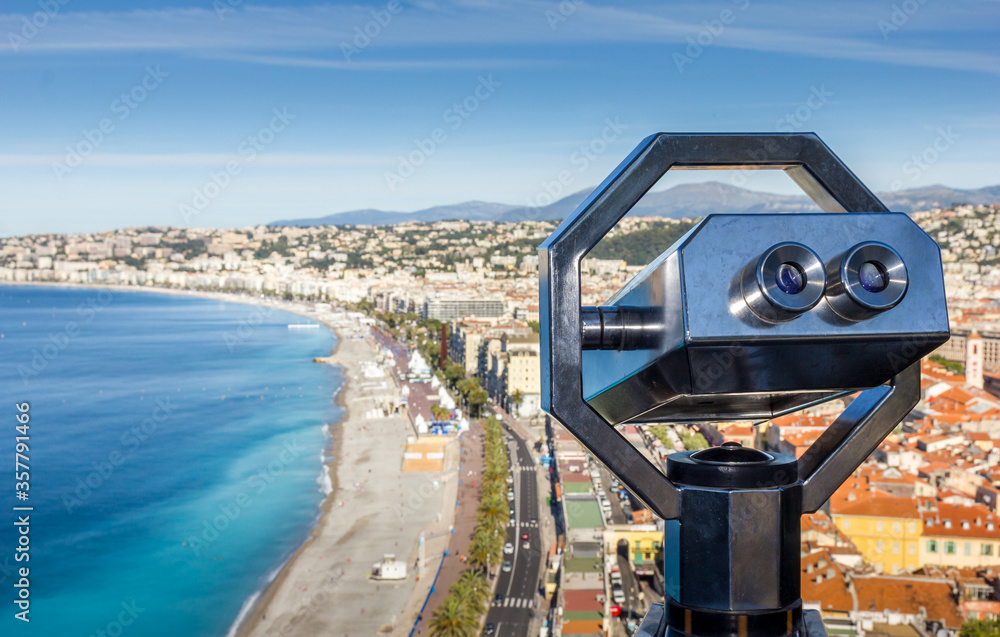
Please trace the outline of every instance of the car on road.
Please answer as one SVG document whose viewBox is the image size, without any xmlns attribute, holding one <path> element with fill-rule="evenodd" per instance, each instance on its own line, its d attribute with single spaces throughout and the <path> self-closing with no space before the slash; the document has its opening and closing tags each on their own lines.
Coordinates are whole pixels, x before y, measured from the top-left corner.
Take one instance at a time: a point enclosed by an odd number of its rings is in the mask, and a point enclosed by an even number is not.
<svg viewBox="0 0 1000 637">
<path fill-rule="evenodd" d="M 623 604 L 625 601 L 625 595 L 620 584 L 613 584 L 612 597 L 616 604 Z"/>
<path fill-rule="evenodd" d="M 495 603 L 499 603 L 503 601 L 503 594 L 498 592 L 499 593 L 496 593 L 494 597 L 494 601 Z"/>
<path fill-rule="evenodd" d="M 513 513 L 510 516 L 509 521 L 509 525 L 514 526 L 516 525 L 516 519 Z"/>
<path fill-rule="evenodd" d="M 512 569 L 512 564 L 510 560 L 505 560 L 502 565 L 501 570 L 504 572 L 510 572 Z"/>
<path fill-rule="evenodd" d="M 526 532 L 525 532 L 521 534 L 521 540 L 526 541 L 530 540 L 529 539 L 529 534 Z"/>
<path fill-rule="evenodd" d="M 522 548 L 526 550 L 530 549 L 530 544 L 529 540 L 524 540 L 522 543 Z"/>
<path fill-rule="evenodd" d="M 514 551 L 514 547 L 512 543 L 511 542 L 507 542 L 504 547 L 504 553 L 507 554 L 512 554 Z"/>
<path fill-rule="evenodd" d="M 484 628 L 483 635 L 494 635 L 496 630 L 495 624 L 491 623 L 487 623 Z"/>
<path fill-rule="evenodd" d="M 507 499 L 513 501 L 515 497 L 513 489 L 511 488 L 512 489 L 508 489 L 507 495 Z"/>
</svg>

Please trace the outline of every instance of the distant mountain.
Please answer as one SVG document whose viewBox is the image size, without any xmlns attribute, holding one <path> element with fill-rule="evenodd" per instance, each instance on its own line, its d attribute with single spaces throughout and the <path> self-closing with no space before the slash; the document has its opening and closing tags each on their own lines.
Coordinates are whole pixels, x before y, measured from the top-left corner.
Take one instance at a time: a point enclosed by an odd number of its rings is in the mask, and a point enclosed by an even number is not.
<svg viewBox="0 0 1000 637">
<path fill-rule="evenodd" d="M 519 208 L 513 205 L 476 201 L 438 206 L 411 213 L 381 211 L 373 209 L 366 209 L 336 213 L 319 218 L 305 219 L 282 220 L 270 223 L 269 226 L 297 226 L 302 227 L 326 225 L 389 225 L 413 221 L 428 222 L 459 219 L 468 220 L 492 220 L 497 219 L 510 211 Z"/>
<path fill-rule="evenodd" d="M 750 190 L 716 181 L 702 183 L 677 185 L 665 190 L 647 193 L 629 213 L 633 216 L 656 216 L 669 218 L 698 217 L 713 213 L 774 213 L 818 212 L 816 205 L 806 195 L 784 195 Z M 274 221 L 270 226 L 368 225 L 389 225 L 407 222 L 430 222 L 446 220 L 491 220 L 505 222 L 529 220 L 553 220 L 566 218 L 593 191 L 589 188 L 569 195 L 547 206 L 531 207 L 476 201 L 434 207 L 410 213 L 392 212 L 368 209 L 337 213 L 318 218 Z M 1000 202 L 1000 185 L 971 190 L 955 189 L 940 185 L 936 185 L 877 195 L 891 210 L 906 213 L 938 207 L 947 207 L 957 203 L 980 204 Z"/>
<path fill-rule="evenodd" d="M 961 203 L 974 205 L 1000 202 L 1000 185 L 971 190 L 954 189 L 941 185 L 933 185 L 925 187 L 899 191 L 894 194 L 879 194 L 880 199 L 892 210 L 910 213 L 919 210 L 926 210 L 937 207 L 948 207 L 952 205 Z"/>
</svg>

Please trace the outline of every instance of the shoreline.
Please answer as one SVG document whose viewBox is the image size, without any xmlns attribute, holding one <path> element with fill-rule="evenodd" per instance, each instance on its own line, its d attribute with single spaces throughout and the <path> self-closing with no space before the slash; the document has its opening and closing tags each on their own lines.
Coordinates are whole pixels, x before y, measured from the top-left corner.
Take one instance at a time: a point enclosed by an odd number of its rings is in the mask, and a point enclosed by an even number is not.
<svg viewBox="0 0 1000 637">
<path fill-rule="evenodd" d="M 261 622 L 263 613 L 271 606 L 278 591 L 284 584 L 292 570 L 305 550 L 319 536 L 324 518 L 330 514 L 336 495 L 340 487 L 336 469 L 340 465 L 343 443 L 343 424 L 350 419 L 350 412 L 346 398 L 350 389 L 350 381 L 347 367 L 341 363 L 322 363 L 340 366 L 345 380 L 337 391 L 336 403 L 343 408 L 343 415 L 337 424 L 330 423 L 330 438 L 326 452 L 333 448 L 333 453 L 326 456 L 329 460 L 323 465 L 333 486 L 320 505 L 320 514 L 307 537 L 280 567 L 274 578 L 267 582 L 264 588 L 256 593 L 257 597 L 241 619 L 238 615 L 228 634 L 237 637 L 245 637 L 257 629 Z M 334 358 L 343 341 L 339 332 L 330 325 L 323 323 L 336 335 L 337 341 L 329 356 Z"/>
<path fill-rule="evenodd" d="M 351 365 L 338 359 L 337 355 L 344 342 L 343 334 L 334 324 L 310 314 L 290 301 L 269 297 L 263 298 L 224 292 L 212 292 L 154 287 L 84 284 L 50 282 L 0 282 L 0 286 L 43 287 L 70 289 L 104 289 L 119 292 L 143 292 L 196 298 L 263 307 L 271 307 L 313 320 L 332 332 L 336 341 L 327 358 L 331 361 L 317 364 L 328 364 L 341 367 L 343 382 L 336 390 L 336 404 L 343 408 L 343 412 L 338 421 L 325 423 L 329 428 L 329 437 L 324 452 L 325 461 L 324 468 L 331 483 L 331 490 L 320 503 L 318 515 L 310 530 L 310 534 L 277 569 L 277 573 L 259 589 L 243 600 L 243 604 L 252 601 L 248 609 L 241 608 L 231 622 L 227 635 L 237 637 L 246 637 L 260 625 L 263 611 L 269 608 L 303 553 L 320 536 L 324 518 L 329 515 L 340 487 L 337 471 L 342 459 L 344 424 L 350 420 L 351 416 L 348 398 L 352 389 L 350 379 Z"/>
</svg>

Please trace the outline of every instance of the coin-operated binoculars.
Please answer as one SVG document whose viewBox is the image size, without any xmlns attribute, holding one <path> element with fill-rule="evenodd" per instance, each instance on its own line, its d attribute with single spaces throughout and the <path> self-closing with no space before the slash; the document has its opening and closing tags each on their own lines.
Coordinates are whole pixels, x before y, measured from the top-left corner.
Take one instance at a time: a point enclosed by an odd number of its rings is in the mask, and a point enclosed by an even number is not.
<svg viewBox="0 0 1000 637">
<path fill-rule="evenodd" d="M 658 134 L 645 139 L 539 248 L 543 405 L 657 515 L 667 520 L 664 545 L 667 599 L 649 610 L 640 630 L 645 635 L 735 636 L 826 635 L 817 611 L 803 613 L 800 595 L 800 515 L 816 511 L 917 403 L 920 393 L 919 359 L 950 338 L 940 253 L 936 243 L 904 214 L 890 212 L 814 134 Z M 602 307 L 581 307 L 580 261 L 669 169 L 783 169 L 827 214 L 711 214 L 652 262 Z M 699 422 L 767 419 L 856 390 L 862 391 L 801 458 L 743 447 L 736 444 L 670 455 L 665 476 L 617 432 L 615 425 L 631 422 Z"/>
</svg>

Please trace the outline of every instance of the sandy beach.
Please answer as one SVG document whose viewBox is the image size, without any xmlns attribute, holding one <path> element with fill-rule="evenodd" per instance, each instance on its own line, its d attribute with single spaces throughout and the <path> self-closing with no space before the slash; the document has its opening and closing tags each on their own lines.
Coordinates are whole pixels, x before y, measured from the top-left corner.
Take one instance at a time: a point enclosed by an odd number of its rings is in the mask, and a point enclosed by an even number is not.
<svg viewBox="0 0 1000 637">
<path fill-rule="evenodd" d="M 150 292 L 182 295 L 268 307 L 298 314 L 324 324 L 335 332 L 339 341 L 326 363 L 343 367 L 345 382 L 336 399 L 345 409 L 343 423 L 330 423 L 331 437 L 327 468 L 334 488 L 322 505 L 322 514 L 309 539 L 288 560 L 271 583 L 252 603 L 229 633 L 241 637 L 312 637 L 316 635 L 408 635 L 427 594 L 451 537 L 458 486 L 458 444 L 456 440 L 446 451 L 445 470 L 438 473 L 402 473 L 403 447 L 413 432 L 405 413 L 373 418 L 371 410 L 379 405 L 395 402 L 398 390 L 391 378 L 365 378 L 361 373 L 362 362 L 375 360 L 376 352 L 367 330 L 345 321 L 343 314 L 317 311 L 313 304 L 220 293 L 123 286 L 53 285 L 57 287 L 93 287 L 125 292 Z M 408 574 L 405 580 L 380 582 L 368 578 L 373 564 L 382 560 L 386 553 L 407 564 Z M 425 534 L 423 577 L 417 578 L 420 533 Z"/>
<path fill-rule="evenodd" d="M 247 617 L 238 634 L 250 637 L 283 636 L 406 634 L 413 620 L 412 612 L 405 612 L 416 585 L 414 571 L 420 532 L 427 527 L 446 525 L 442 510 L 446 495 L 454 492 L 455 474 L 402 473 L 402 448 L 412 431 L 404 414 L 372 419 L 364 415 L 395 389 L 391 379 L 367 379 L 358 374 L 361 361 L 374 359 L 372 345 L 366 339 L 342 337 L 333 358 L 335 364 L 343 366 L 348 383 L 339 396 L 347 410 L 335 451 L 337 458 L 328 468 L 335 473 L 335 490 L 324 504 L 324 514 L 311 537 L 290 560 Z M 406 561 L 409 572 L 407 579 L 395 582 L 369 580 L 371 567 L 387 554 L 394 554 L 399 561 Z M 426 557 L 429 567 L 436 567 L 438 561 L 429 544 Z M 425 579 L 434 577 L 429 569 Z"/>
</svg>

